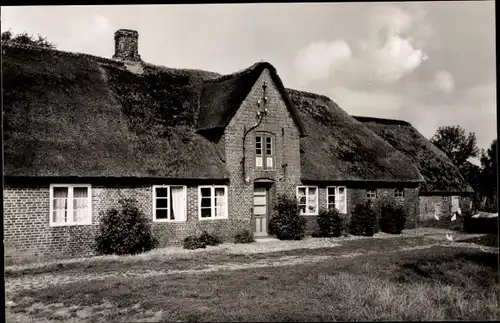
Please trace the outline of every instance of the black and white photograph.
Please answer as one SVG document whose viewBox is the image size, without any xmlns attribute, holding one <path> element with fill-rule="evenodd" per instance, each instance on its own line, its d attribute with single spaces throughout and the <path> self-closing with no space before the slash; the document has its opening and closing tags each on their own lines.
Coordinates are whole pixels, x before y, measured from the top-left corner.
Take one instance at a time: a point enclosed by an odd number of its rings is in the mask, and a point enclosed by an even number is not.
<svg viewBox="0 0 500 323">
<path fill-rule="evenodd" d="M 463 321 L 500 320 L 495 1 L 312 2 L 31 5 L 1 6 L 2 212 L 3 226 L 5 321 L 10 323 L 203 322 Z"/>
</svg>

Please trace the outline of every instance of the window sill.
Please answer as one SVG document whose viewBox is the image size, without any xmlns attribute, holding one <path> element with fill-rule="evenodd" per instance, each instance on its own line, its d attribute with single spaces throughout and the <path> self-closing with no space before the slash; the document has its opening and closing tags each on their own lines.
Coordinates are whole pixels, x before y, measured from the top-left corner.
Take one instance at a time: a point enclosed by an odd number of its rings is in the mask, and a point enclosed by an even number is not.
<svg viewBox="0 0 500 323">
<path fill-rule="evenodd" d="M 212 218 L 214 217 L 207 218 L 203 218 L 199 217 L 198 219 L 201 221 L 219 220 L 226 220 L 229 218 L 227 217 L 220 217 Z"/>
<path fill-rule="evenodd" d="M 184 223 L 188 221 L 185 220 L 167 220 L 157 219 L 153 219 L 153 223 Z"/>
<path fill-rule="evenodd" d="M 315 214 L 300 214 L 300 216 L 316 216 L 320 215 L 317 213 L 313 213 Z"/>
<path fill-rule="evenodd" d="M 63 227 L 80 226 L 89 226 L 94 224 L 95 223 L 87 222 L 85 223 L 65 223 L 61 224 L 49 223 L 50 227 Z"/>
</svg>

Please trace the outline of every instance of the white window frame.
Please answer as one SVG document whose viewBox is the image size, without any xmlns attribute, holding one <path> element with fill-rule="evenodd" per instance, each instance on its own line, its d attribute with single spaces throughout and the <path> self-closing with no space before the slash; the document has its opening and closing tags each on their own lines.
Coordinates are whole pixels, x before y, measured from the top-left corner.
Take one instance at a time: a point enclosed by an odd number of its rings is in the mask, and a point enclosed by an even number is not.
<svg viewBox="0 0 500 323">
<path fill-rule="evenodd" d="M 183 185 L 152 185 L 152 206 L 153 204 L 152 212 L 152 216 L 153 222 L 187 222 L 187 187 Z M 183 219 L 176 219 L 172 220 L 170 219 L 171 205 L 171 187 L 182 187 L 184 196 L 185 206 L 184 212 Z M 156 219 L 156 202 L 157 198 L 156 193 L 156 188 L 168 188 L 168 196 L 167 215 L 167 219 Z"/>
<path fill-rule="evenodd" d="M 305 213 L 300 213 L 301 216 L 311 216 L 318 215 L 319 213 L 319 203 L 318 205 L 319 190 L 317 186 L 297 186 L 296 189 L 296 195 L 298 205 L 299 203 L 299 195 L 298 193 L 300 188 L 305 188 L 306 190 L 306 206 Z M 309 198 L 308 200 L 309 193 L 309 189 L 311 188 L 315 188 L 316 190 L 316 212 L 312 213 L 309 213 Z"/>
<path fill-rule="evenodd" d="M 403 199 L 405 197 L 404 194 L 404 189 L 398 189 L 396 188 L 394 192 L 394 197 L 398 199 Z M 401 195 L 398 195 L 398 192 L 401 192 Z"/>
<path fill-rule="evenodd" d="M 50 193 L 49 194 L 50 203 L 49 210 L 49 225 L 52 227 L 65 226 L 92 225 L 92 192 L 90 184 L 50 184 L 49 189 Z M 55 222 L 53 218 L 53 211 L 54 213 L 53 202 L 54 198 L 53 189 L 59 187 L 68 188 L 68 194 L 67 201 L 68 199 L 67 216 L 68 221 L 63 223 L 59 222 Z M 73 190 L 75 187 L 78 188 L 84 187 L 88 189 L 87 194 L 88 212 L 86 221 L 80 222 L 73 222 Z"/>
<path fill-rule="evenodd" d="M 229 209 L 228 200 L 228 185 L 203 185 L 198 187 L 198 220 L 209 220 L 228 219 L 228 207 Z M 211 194 L 210 196 L 211 200 L 211 217 L 202 217 L 201 206 L 202 199 L 201 190 L 204 188 L 211 188 Z M 223 217 L 217 217 L 215 210 L 215 188 L 224 188 L 225 206 L 225 211 Z"/>
<path fill-rule="evenodd" d="M 274 134 L 262 132 L 258 132 L 255 136 L 255 168 L 265 170 L 275 170 L 275 151 L 274 144 L 275 138 Z M 260 137 L 261 142 L 261 154 L 257 154 L 257 138 Z M 267 154 L 267 138 L 270 138 L 271 154 Z M 271 167 L 267 161 L 268 158 L 271 158 Z M 259 157 L 261 160 L 261 164 L 256 163 Z"/>
<path fill-rule="evenodd" d="M 338 213 L 347 214 L 347 188 L 344 186 L 327 186 L 326 189 L 326 209 L 329 210 L 329 205 L 328 198 L 331 196 L 335 196 L 335 208 L 340 212 Z M 337 208 L 339 204 L 340 200 L 339 199 L 339 191 L 342 187 L 344 190 L 344 210 L 341 210 Z M 329 195 L 328 190 L 330 189 L 328 188 L 333 188 L 335 193 L 334 195 Z"/>
<path fill-rule="evenodd" d="M 377 190 L 375 189 L 366 189 L 366 198 L 370 199 L 372 200 L 377 198 Z M 374 192 L 374 196 L 371 196 L 370 192 Z"/>
</svg>

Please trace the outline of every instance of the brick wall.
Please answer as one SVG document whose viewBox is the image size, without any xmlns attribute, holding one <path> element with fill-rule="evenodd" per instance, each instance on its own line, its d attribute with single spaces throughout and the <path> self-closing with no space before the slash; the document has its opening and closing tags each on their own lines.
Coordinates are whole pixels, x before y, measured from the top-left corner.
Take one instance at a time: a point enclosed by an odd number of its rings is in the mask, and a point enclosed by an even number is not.
<svg viewBox="0 0 500 323">
<path fill-rule="evenodd" d="M 152 185 L 133 187 L 114 187 L 92 186 L 92 225 L 64 226 L 50 227 L 49 222 L 50 193 L 48 185 L 17 186 L 11 185 L 5 187 L 4 194 L 4 238 L 7 258 L 31 260 L 38 258 L 51 258 L 84 256 L 94 254 L 94 238 L 98 228 L 99 214 L 110 208 L 119 208 L 119 200 L 123 198 L 136 198 L 140 209 L 152 219 Z M 229 216 L 229 219 L 206 220 L 198 220 L 198 186 L 187 186 L 187 221 L 175 223 L 153 222 L 153 229 L 160 242 L 160 247 L 172 244 L 179 244 L 187 235 L 198 234 L 203 230 L 216 234 L 225 240 L 231 240 L 238 229 L 247 228 L 248 223 Z"/>
<path fill-rule="evenodd" d="M 279 91 L 273 82 L 269 71 L 265 70 L 254 85 L 249 94 L 227 127 L 224 134 L 226 166 L 230 174 L 229 201 L 229 216 L 236 220 L 250 225 L 253 212 L 253 195 L 254 181 L 263 178 L 272 179 L 274 183 L 271 189 L 270 209 L 272 209 L 277 195 L 284 194 L 295 196 L 296 185 L 300 185 L 300 163 L 299 132 Z M 266 132 L 271 134 L 275 137 L 274 148 L 274 170 L 259 170 L 255 168 L 255 138 L 256 132 Z M 243 136 L 245 131 L 257 124 L 257 112 L 264 107 L 259 108 L 257 104 L 258 100 L 263 101 L 263 87 L 264 81 L 267 86 L 266 91 L 268 112 L 259 127 L 247 134 L 245 142 L 245 168 L 249 181 L 245 182 L 242 174 Z"/>
<path fill-rule="evenodd" d="M 400 199 L 408 213 L 407 220 L 405 226 L 407 228 L 416 228 L 416 218 L 418 211 L 419 199 L 418 192 L 418 188 L 404 188 L 404 198 Z M 356 205 L 367 201 L 366 192 L 366 188 L 352 187 L 347 186 L 347 194 L 346 198 L 347 206 L 347 214 L 350 214 Z M 319 193 L 318 200 L 319 210 L 327 210 L 327 192 L 326 185 L 318 185 Z M 376 188 L 377 196 L 376 198 L 371 200 L 375 203 L 385 197 L 394 197 L 394 188 Z M 303 216 L 306 220 L 306 233 L 309 234 L 313 232 L 317 227 L 317 216 Z M 333 183 L 327 186 L 335 186 Z"/>
<path fill-rule="evenodd" d="M 92 239 L 96 227 L 92 225 L 83 226 L 49 227 L 49 185 L 44 186 L 5 186 L 4 191 L 4 243 L 7 258 L 28 259 L 43 257 L 79 256 L 91 253 Z"/>
<path fill-rule="evenodd" d="M 418 217 L 419 221 L 424 221 L 433 219 L 434 215 L 434 211 L 438 204 L 440 205 L 441 211 L 441 216 L 446 217 L 451 216 L 451 205 L 452 195 L 426 195 L 424 196 L 420 196 L 419 201 L 419 212 Z M 470 204 L 471 200 L 471 196 L 459 196 L 460 202 L 460 206 L 462 213 L 471 211 Z"/>
</svg>

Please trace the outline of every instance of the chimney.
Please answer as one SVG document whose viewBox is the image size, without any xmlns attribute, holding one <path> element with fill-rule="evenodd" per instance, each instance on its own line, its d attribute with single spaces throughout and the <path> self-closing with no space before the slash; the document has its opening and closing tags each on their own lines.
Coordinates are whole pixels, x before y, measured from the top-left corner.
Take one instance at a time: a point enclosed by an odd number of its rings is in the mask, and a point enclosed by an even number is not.
<svg viewBox="0 0 500 323">
<path fill-rule="evenodd" d="M 113 55 L 113 59 L 132 62 L 136 62 L 141 61 L 140 55 L 138 53 L 138 32 L 134 30 L 124 29 L 120 29 L 115 32 L 114 39 L 115 37 L 115 54 Z"/>
</svg>

